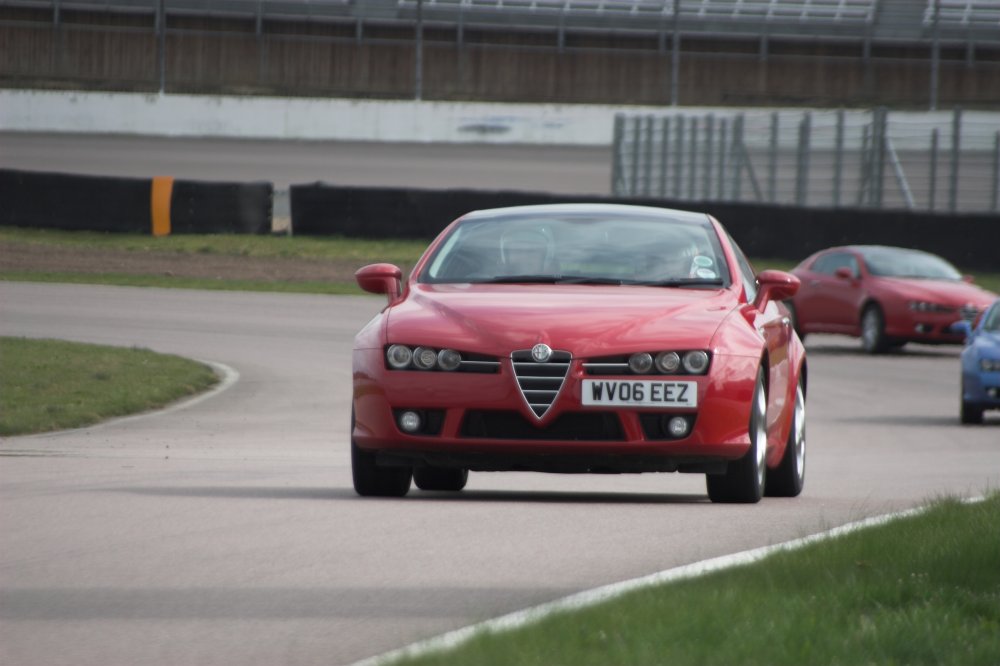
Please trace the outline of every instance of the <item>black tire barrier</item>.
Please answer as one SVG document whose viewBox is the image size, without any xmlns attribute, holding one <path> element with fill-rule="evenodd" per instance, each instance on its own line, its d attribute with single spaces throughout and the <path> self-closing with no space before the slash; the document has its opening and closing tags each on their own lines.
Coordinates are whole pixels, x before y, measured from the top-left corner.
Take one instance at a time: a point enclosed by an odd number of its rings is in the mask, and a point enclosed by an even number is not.
<svg viewBox="0 0 1000 666">
<path fill-rule="evenodd" d="M 802 208 L 769 205 L 558 195 L 526 192 L 353 187 L 317 183 L 290 187 L 293 233 L 305 235 L 340 235 L 353 237 L 430 239 L 461 214 L 478 209 L 561 202 L 634 204 L 702 211 L 713 215 L 722 222 L 749 256 L 797 261 L 827 246 L 854 244 L 878 244 L 904 246 L 932 252 L 965 269 L 1000 272 L 1000 259 L 995 248 L 1000 247 L 1000 216 L 993 214 L 955 214 L 916 212 Z"/>
<path fill-rule="evenodd" d="M 174 180 L 170 211 L 172 233 L 192 234 L 199 233 L 265 234 L 271 232 L 273 184 L 269 182 L 239 183 L 235 182 L 211 182 Z"/>
<path fill-rule="evenodd" d="M 0 169 L 0 225 L 25 227 L 116 232 L 153 233 L 153 186 L 150 178 L 122 178 Z M 175 180 L 171 185 L 169 206 L 163 206 L 163 215 L 168 216 L 157 233 L 216 233 L 265 234 L 271 231 L 273 185 L 269 182 L 243 183 Z"/>
<path fill-rule="evenodd" d="M 9 226 L 93 231 L 149 233 L 151 222 L 151 183 L 150 179 L 89 176 L 4 169 L 0 169 L 0 225 Z"/>
</svg>

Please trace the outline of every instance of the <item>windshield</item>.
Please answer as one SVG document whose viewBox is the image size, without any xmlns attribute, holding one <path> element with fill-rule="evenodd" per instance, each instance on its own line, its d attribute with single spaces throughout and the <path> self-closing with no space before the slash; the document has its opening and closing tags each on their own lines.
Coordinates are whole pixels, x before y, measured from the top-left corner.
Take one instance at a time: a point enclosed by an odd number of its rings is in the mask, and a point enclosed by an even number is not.
<svg viewBox="0 0 1000 666">
<path fill-rule="evenodd" d="M 642 284 L 658 286 L 728 287 L 729 272 L 717 234 L 707 219 L 703 223 L 659 217 L 632 217 L 609 214 L 522 214 L 479 219 L 470 218 L 456 226 L 436 252 L 418 279 L 430 283 L 546 283 L 569 284 Z"/>
<path fill-rule="evenodd" d="M 863 253 L 870 273 L 875 276 L 951 280 L 961 280 L 961 274 L 953 266 L 943 259 L 934 255 L 920 251 L 888 248 L 865 249 Z"/>
<path fill-rule="evenodd" d="M 982 324 L 982 330 L 992 332 L 1000 332 L 1000 304 L 996 304 L 990 309 L 984 317 L 984 320 Z"/>
</svg>

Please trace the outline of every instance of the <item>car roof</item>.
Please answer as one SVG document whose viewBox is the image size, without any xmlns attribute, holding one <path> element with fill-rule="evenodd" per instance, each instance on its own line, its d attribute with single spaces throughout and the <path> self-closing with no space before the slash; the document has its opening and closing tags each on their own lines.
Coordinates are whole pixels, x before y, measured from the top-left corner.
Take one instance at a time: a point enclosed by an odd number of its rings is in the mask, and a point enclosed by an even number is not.
<svg viewBox="0 0 1000 666">
<path fill-rule="evenodd" d="M 523 215 L 528 216 L 539 215 L 546 216 L 602 214 L 638 217 L 657 217 L 667 220 L 701 224 L 707 224 L 710 218 L 706 213 L 656 207 L 621 204 L 587 203 L 562 203 L 558 204 L 548 204 L 517 206 L 477 210 L 464 215 L 462 219 L 487 219 L 493 217 L 502 217 Z"/>
<path fill-rule="evenodd" d="M 873 251 L 887 251 L 912 252 L 926 254 L 931 254 L 923 250 L 896 246 L 878 245 L 846 245 L 827 248 L 821 251 L 823 253 L 838 251 L 853 251 L 864 255 Z"/>
</svg>

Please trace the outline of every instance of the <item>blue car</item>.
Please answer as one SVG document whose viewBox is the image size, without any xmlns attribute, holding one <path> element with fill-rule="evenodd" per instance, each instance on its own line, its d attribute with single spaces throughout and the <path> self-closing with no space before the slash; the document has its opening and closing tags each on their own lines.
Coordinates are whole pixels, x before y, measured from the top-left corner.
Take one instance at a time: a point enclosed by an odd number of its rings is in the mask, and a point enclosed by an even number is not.
<svg viewBox="0 0 1000 666">
<path fill-rule="evenodd" d="M 1000 409 L 1000 300 L 996 300 L 984 313 L 973 328 L 967 321 L 956 324 L 956 329 L 966 333 L 966 345 L 961 354 L 961 422 L 965 424 L 982 423 L 984 410 Z"/>
</svg>

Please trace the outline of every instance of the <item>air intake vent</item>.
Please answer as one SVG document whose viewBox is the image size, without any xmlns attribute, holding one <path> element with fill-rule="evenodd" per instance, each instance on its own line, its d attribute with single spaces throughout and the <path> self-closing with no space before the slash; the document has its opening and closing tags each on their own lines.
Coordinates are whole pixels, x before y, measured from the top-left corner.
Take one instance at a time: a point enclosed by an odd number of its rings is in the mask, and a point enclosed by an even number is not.
<svg viewBox="0 0 1000 666">
<path fill-rule="evenodd" d="M 516 379 L 523 396 L 536 416 L 540 419 L 552 405 L 561 389 L 568 372 L 572 356 L 568 351 L 552 351 L 548 360 L 544 362 L 534 361 L 531 350 L 512 351 L 511 358 Z"/>
</svg>

